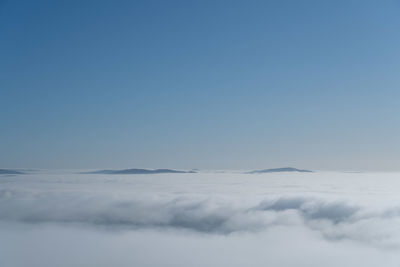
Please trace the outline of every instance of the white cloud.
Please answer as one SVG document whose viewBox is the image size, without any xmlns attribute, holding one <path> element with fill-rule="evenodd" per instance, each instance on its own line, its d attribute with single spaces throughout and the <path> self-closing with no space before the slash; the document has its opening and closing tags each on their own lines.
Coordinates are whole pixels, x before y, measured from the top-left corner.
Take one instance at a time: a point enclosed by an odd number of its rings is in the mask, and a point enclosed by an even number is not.
<svg viewBox="0 0 400 267">
<path fill-rule="evenodd" d="M 229 265 L 245 266 L 245 262 L 234 256 L 248 255 L 254 266 L 263 266 L 267 262 L 274 266 L 321 266 L 322 255 L 332 259 L 326 266 L 341 266 L 352 263 L 370 265 L 376 261 L 382 261 L 388 252 L 395 260 L 400 244 L 400 210 L 396 204 L 397 195 L 390 185 L 379 185 L 379 181 L 387 182 L 393 179 L 386 177 L 374 180 L 363 174 L 351 174 L 354 180 L 348 181 L 349 174 L 328 174 L 338 180 L 326 180 L 323 174 L 304 174 L 268 175 L 255 178 L 238 174 L 203 174 L 167 175 L 128 177 L 101 177 L 95 176 L 42 174 L 6 177 L 1 180 L 0 201 L 0 230 L 3 234 L 0 248 L 8 247 L 2 261 L 19 261 L 13 256 L 13 247 L 23 235 L 25 243 L 43 242 L 43 247 L 50 246 L 53 234 L 68 240 L 68 233 L 80 236 L 84 243 L 76 245 L 82 249 L 90 243 L 94 246 L 103 243 L 103 256 L 116 257 L 115 251 L 107 253 L 108 242 L 115 243 L 119 250 L 127 250 L 125 257 L 127 267 L 132 260 L 128 251 L 128 243 L 145 253 L 139 244 L 149 242 L 148 247 L 153 246 L 155 257 L 167 257 L 166 262 L 172 265 L 181 264 L 188 266 L 205 266 L 192 261 L 191 255 L 172 256 L 179 253 L 165 243 L 178 243 L 181 250 L 200 249 L 210 252 L 220 245 L 236 255 L 213 255 L 205 265 L 214 266 Z M 88 259 L 75 250 L 81 258 L 71 265 L 94 266 L 93 255 L 88 254 Z M 160 266 L 154 259 L 137 255 L 136 267 L 140 265 Z M 41 266 L 64 266 L 59 264 L 59 258 L 47 262 L 39 261 Z M 348 250 L 349 261 L 335 258 L 331 255 L 343 253 Z M 311 255 L 310 250 L 323 246 L 323 254 Z M 366 188 L 358 182 L 360 178 L 375 183 Z M 374 190 L 380 188 L 381 201 L 375 201 Z M 290 259 L 284 258 L 289 248 L 294 256 Z M 359 260 L 355 255 L 367 252 L 365 259 Z M 263 250 L 267 251 L 268 258 L 263 256 Z M 192 256 L 201 262 L 199 255 Z M 124 237 L 129 236 L 136 241 L 129 240 Z M 63 258 L 60 248 L 58 257 Z M 165 251 L 171 251 L 169 258 Z M 299 250 L 306 254 L 303 258 Z M 389 262 L 385 262 L 385 266 L 390 266 Z"/>
</svg>

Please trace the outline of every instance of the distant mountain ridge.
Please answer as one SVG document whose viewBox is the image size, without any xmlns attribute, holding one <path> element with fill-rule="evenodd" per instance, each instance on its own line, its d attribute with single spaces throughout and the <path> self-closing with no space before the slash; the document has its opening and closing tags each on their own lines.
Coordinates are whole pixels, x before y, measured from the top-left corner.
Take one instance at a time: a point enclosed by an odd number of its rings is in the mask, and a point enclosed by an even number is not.
<svg viewBox="0 0 400 267">
<path fill-rule="evenodd" d="M 0 169 L 0 174 L 24 174 L 23 172 L 15 170 L 5 169 Z"/>
<path fill-rule="evenodd" d="M 85 172 L 88 174 L 153 174 L 172 173 L 195 173 L 197 172 L 192 170 L 190 171 L 185 171 L 169 169 L 142 169 L 132 168 L 132 169 L 112 170 L 101 170 L 89 172 Z"/>
<path fill-rule="evenodd" d="M 309 173 L 314 171 L 309 170 L 293 168 L 294 167 L 284 167 L 282 168 L 274 168 L 268 169 L 258 170 L 247 172 L 245 173 L 250 174 L 268 173 L 283 172 L 305 172 Z"/>
</svg>

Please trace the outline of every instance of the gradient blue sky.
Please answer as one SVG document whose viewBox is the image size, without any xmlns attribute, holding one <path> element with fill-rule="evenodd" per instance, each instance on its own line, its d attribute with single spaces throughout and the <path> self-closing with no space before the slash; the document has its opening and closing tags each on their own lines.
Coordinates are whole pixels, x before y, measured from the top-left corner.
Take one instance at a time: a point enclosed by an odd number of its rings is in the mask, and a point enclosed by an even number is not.
<svg viewBox="0 0 400 267">
<path fill-rule="evenodd" d="M 251 169 L 286 166 L 325 170 L 400 170 L 400 1 L 8 1 L 0 0 L 0 168 L 89 168 L 166 167 L 170 168 Z"/>
</svg>

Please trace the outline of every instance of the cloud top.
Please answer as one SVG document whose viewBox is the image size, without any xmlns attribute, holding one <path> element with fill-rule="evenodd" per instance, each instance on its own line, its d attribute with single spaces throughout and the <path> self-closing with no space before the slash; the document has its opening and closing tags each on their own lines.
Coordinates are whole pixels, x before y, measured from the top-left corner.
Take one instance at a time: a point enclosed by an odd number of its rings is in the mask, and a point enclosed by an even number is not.
<svg viewBox="0 0 400 267">
<path fill-rule="evenodd" d="M 246 202 L 239 199 L 186 195 L 178 197 L 171 195 L 156 198 L 147 196 L 138 197 L 120 198 L 102 194 L 52 193 L 48 192 L 44 193 L 6 190 L 1 190 L 0 195 L 0 221 L 17 222 L 31 224 L 43 223 L 82 224 L 92 226 L 100 226 L 112 229 L 174 229 L 187 230 L 202 233 L 224 235 L 239 232 L 256 232 L 280 226 L 291 226 L 295 225 L 312 229 L 328 240 L 348 239 L 380 246 L 400 246 L 400 230 L 393 232 L 393 227 L 400 222 L 400 210 L 392 208 L 373 212 L 367 208 L 344 202 L 330 201 L 321 198 L 305 197 L 281 197 L 275 198 L 267 197 L 260 201 Z"/>
</svg>

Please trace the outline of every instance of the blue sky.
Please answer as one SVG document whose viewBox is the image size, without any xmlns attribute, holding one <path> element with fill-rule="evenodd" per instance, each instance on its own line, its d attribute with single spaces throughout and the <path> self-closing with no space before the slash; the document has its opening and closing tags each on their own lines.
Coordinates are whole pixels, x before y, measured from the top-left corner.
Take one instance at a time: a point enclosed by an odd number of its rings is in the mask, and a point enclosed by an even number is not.
<svg viewBox="0 0 400 267">
<path fill-rule="evenodd" d="M 0 7 L 0 168 L 122 168 L 129 167 L 233 169 L 241 168 L 250 169 L 286 166 L 327 170 L 400 170 L 400 74 L 400 1 L 6 1 L 2 0 Z"/>
</svg>

